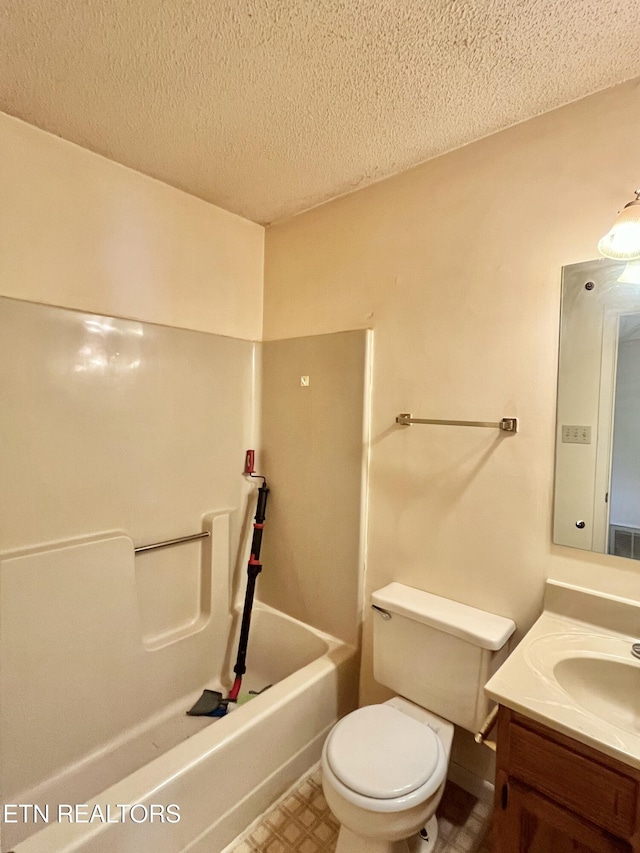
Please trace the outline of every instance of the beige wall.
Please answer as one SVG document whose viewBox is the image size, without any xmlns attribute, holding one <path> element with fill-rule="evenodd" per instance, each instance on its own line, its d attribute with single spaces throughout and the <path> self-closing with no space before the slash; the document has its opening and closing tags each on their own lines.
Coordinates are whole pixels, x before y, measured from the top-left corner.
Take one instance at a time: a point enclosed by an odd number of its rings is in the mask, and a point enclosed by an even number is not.
<svg viewBox="0 0 640 853">
<path fill-rule="evenodd" d="M 260 339 L 262 319 L 263 256 L 264 228 L 1 113 L 0 116 L 0 295 L 255 340 Z"/>
<path fill-rule="evenodd" d="M 640 596 L 640 575 L 636 565 L 551 544 L 556 378 L 561 266 L 596 256 L 596 240 L 609 226 L 616 211 L 631 197 L 638 174 L 636 140 L 640 129 L 640 84 L 636 80 L 522 124 L 268 229 L 266 242 L 264 339 L 324 333 L 351 328 L 375 328 L 367 592 L 394 579 L 516 619 L 520 631 L 526 630 L 540 609 L 545 578 L 550 576 Z M 515 437 L 491 431 L 431 426 L 397 427 L 393 419 L 405 410 L 419 417 L 496 420 L 503 416 L 520 417 L 520 431 Z M 381 695 L 372 678 L 366 625 L 361 701 L 371 702 Z"/>
</svg>

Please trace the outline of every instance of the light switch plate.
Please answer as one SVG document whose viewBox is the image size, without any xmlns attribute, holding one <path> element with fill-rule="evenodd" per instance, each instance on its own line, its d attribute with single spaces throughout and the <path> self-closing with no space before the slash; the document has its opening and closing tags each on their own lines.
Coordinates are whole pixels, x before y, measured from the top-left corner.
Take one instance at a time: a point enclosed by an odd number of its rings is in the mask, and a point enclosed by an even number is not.
<svg viewBox="0 0 640 853">
<path fill-rule="evenodd" d="M 562 425 L 562 442 L 566 443 L 591 444 L 591 426 L 579 425 Z"/>
</svg>

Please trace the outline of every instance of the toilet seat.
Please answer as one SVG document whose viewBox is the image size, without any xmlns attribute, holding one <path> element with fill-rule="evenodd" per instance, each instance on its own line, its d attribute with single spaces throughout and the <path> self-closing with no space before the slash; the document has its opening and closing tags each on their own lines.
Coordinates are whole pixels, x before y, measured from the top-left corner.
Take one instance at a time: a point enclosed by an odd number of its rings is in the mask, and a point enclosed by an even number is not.
<svg viewBox="0 0 640 853">
<path fill-rule="evenodd" d="M 389 705 L 374 705 L 363 707 L 348 715 L 338 722 L 329 736 L 327 747 L 327 757 L 334 774 L 349 788 L 370 797 L 389 799 L 408 794 L 425 784 L 432 776 L 437 764 L 438 753 L 437 736 L 433 730 Z"/>
<path fill-rule="evenodd" d="M 386 812 L 401 811 L 415 806 L 431 797 L 445 780 L 448 763 L 442 742 L 434 730 L 388 704 L 361 707 L 338 722 L 325 742 L 323 750 L 323 770 L 336 790 L 348 801 L 370 811 Z"/>
</svg>

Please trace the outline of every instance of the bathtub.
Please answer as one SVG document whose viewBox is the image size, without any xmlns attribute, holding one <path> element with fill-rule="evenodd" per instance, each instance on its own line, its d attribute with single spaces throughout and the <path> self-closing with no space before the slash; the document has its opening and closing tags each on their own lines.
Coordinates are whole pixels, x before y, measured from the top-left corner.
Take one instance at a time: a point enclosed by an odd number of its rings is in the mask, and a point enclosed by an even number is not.
<svg viewBox="0 0 640 853">
<path fill-rule="evenodd" d="M 218 853 L 319 759 L 324 738 L 336 720 L 356 706 L 357 660 L 356 649 L 258 602 L 252 620 L 247 672 L 241 694 L 273 685 L 221 719 L 187 717 L 185 713 L 202 693 L 200 688 L 56 777 L 22 803 L 39 804 L 39 810 L 9 810 L 9 819 L 20 818 L 15 823 L 3 821 L 0 849 L 17 853 L 114 853 L 138 853 L 143 850 L 173 853 L 180 851 Z M 232 645 L 227 657 L 235 657 Z"/>
</svg>

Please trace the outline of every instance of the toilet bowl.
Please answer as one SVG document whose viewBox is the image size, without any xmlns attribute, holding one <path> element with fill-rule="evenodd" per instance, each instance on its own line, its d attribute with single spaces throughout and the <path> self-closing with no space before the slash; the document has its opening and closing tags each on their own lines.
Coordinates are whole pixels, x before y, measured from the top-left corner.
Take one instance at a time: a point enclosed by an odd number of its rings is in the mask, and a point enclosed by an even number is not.
<svg viewBox="0 0 640 853">
<path fill-rule="evenodd" d="M 413 845 L 406 840 L 417 835 L 433 816 L 440 801 L 445 783 L 453 733 L 452 724 L 400 697 L 396 697 L 383 704 L 363 707 L 346 716 L 335 726 L 325 742 L 322 757 L 322 779 L 324 795 L 331 810 L 341 825 L 336 853 L 408 853 L 411 849 L 428 851 L 436 843 L 435 821 L 429 826 L 429 843 L 417 839 Z"/>
<path fill-rule="evenodd" d="M 394 582 L 371 594 L 373 613 L 373 679 L 400 695 L 384 703 L 358 709 L 339 721 L 327 737 L 322 754 L 323 789 L 328 806 L 341 824 L 336 853 L 432 853 L 438 825 L 434 815 L 443 793 L 455 724 L 475 734 L 489 712 L 489 701 L 482 687 L 508 654 L 508 642 L 516 627 L 512 620 Z"/>
</svg>

